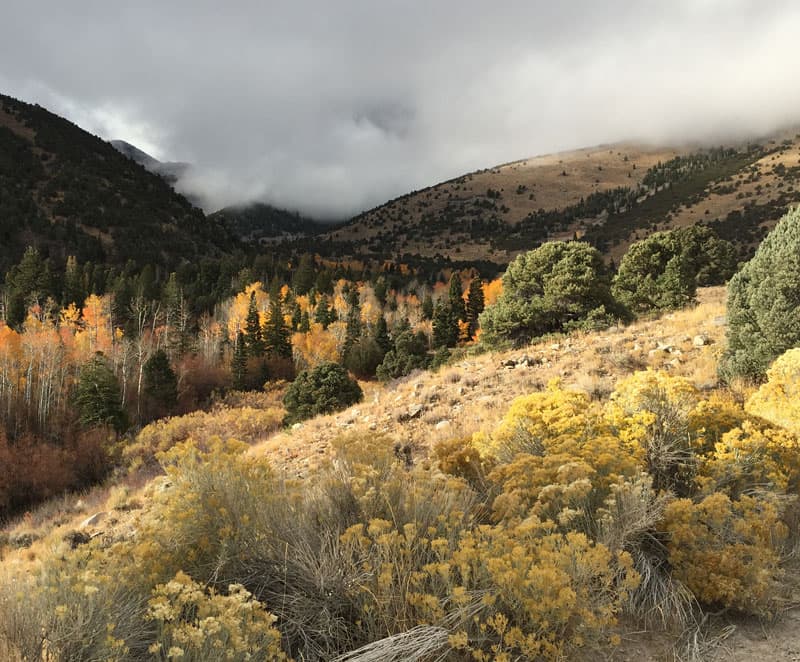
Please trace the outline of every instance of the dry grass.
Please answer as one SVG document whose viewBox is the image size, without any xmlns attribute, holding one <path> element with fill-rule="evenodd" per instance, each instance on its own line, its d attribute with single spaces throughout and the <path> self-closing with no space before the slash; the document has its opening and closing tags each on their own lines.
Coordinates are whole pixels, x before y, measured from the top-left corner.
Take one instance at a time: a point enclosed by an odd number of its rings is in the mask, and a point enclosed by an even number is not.
<svg viewBox="0 0 800 662">
<path fill-rule="evenodd" d="M 687 147 L 659 147 L 628 143 L 620 143 L 534 157 L 497 166 L 436 185 L 369 211 L 354 223 L 330 233 L 332 239 L 349 241 L 374 238 L 379 232 L 399 232 L 403 226 L 409 228 L 420 223 L 424 213 L 445 211 L 449 197 L 466 200 L 483 197 L 489 188 L 502 191 L 502 205 L 509 210 L 501 215 L 511 225 L 516 224 L 531 212 L 540 209 L 560 209 L 577 203 L 594 192 L 638 184 L 648 169 L 657 163 L 693 151 Z M 485 242 L 471 243 L 459 237 L 457 254 L 455 244 L 450 248 L 415 239 L 412 232 L 405 250 L 430 257 L 438 253 L 459 259 L 509 259 L 505 252 L 493 252 Z M 406 215 L 403 220 L 396 220 L 400 214 Z M 525 187 L 521 193 L 517 193 L 518 187 Z"/>
<path fill-rule="evenodd" d="M 425 461 L 438 442 L 495 428 L 515 397 L 543 389 L 551 379 L 560 379 L 567 387 L 580 389 L 597 398 L 607 392 L 619 378 L 646 367 L 667 367 L 673 373 L 687 377 L 703 389 L 717 383 L 714 358 L 724 344 L 724 287 L 700 290 L 698 306 L 661 317 L 595 333 L 576 333 L 513 351 L 470 356 L 434 372 L 418 372 L 388 384 L 362 383 L 365 396 L 363 402 L 339 413 L 308 420 L 296 428 L 274 432 L 266 431 L 248 452 L 268 456 L 276 471 L 288 477 L 305 477 L 334 455 L 332 441 L 346 431 L 386 435 L 401 448 L 408 446 L 415 461 Z M 138 475 L 76 495 L 53 500 L 0 529 L 0 556 L 27 563 L 66 544 L 64 539 L 88 517 L 98 512 L 108 513 L 100 528 L 109 536 L 126 536 L 138 509 L 160 485 L 161 478 L 146 484 L 147 475 Z M 225 401 L 230 408 L 275 405 L 277 394 L 269 393 Z M 698 334 L 705 334 L 711 344 L 696 348 L 691 341 Z M 680 350 L 680 356 L 656 351 L 660 343 Z M 503 364 L 528 357 L 530 365 L 507 367 Z"/>
<path fill-rule="evenodd" d="M 418 372 L 385 385 L 370 383 L 362 384 L 365 394 L 363 402 L 339 413 L 315 418 L 295 428 L 279 432 L 252 447 L 251 453 L 268 455 L 276 469 L 290 476 L 305 477 L 332 454 L 331 442 L 344 431 L 369 431 L 386 434 L 402 445 L 409 444 L 416 459 L 425 459 L 437 442 L 491 429 L 498 423 L 515 397 L 542 389 L 551 379 L 559 379 L 568 387 L 584 391 L 594 398 L 609 393 L 619 378 L 647 367 L 662 368 L 691 380 L 701 389 L 717 385 L 715 357 L 724 343 L 725 288 L 707 288 L 699 292 L 697 306 L 660 317 L 594 333 L 579 333 L 538 343 L 520 350 L 471 356 L 434 372 Z M 703 334 L 710 343 L 700 347 L 694 346 L 694 337 Z M 527 358 L 529 364 L 506 367 L 506 363 Z M 671 352 L 659 350 L 660 345 L 672 348 Z"/>
</svg>

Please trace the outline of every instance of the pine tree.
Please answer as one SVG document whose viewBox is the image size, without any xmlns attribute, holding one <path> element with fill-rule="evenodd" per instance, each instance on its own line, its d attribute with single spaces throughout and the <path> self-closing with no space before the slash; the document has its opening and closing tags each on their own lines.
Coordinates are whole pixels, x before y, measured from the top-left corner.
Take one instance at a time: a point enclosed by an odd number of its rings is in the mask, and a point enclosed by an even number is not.
<svg viewBox="0 0 800 662">
<path fill-rule="evenodd" d="M 728 347 L 721 361 L 720 372 L 727 379 L 738 377 L 761 380 L 773 361 L 787 350 L 800 346 L 800 207 L 787 213 L 761 243 L 754 256 L 731 280 L 728 286 L 728 329 L 727 333 Z"/>
<path fill-rule="evenodd" d="M 436 305 L 434 310 L 433 321 L 433 348 L 448 347 L 452 347 L 457 344 L 459 332 L 458 321 L 448 303 L 441 302 Z"/>
<path fill-rule="evenodd" d="M 83 287 L 83 272 L 75 256 L 69 256 L 67 259 L 64 282 L 64 294 L 63 299 L 65 306 L 71 303 L 81 306 L 87 295 Z"/>
<path fill-rule="evenodd" d="M 466 320 L 466 313 L 460 276 L 458 272 L 454 272 L 451 277 L 449 283 L 448 301 L 452 317 L 456 323 L 459 320 Z"/>
<path fill-rule="evenodd" d="M 388 288 L 385 278 L 381 275 L 376 281 L 374 285 L 374 293 L 377 300 L 381 305 L 385 307 Z"/>
<path fill-rule="evenodd" d="M 51 294 L 51 276 L 48 262 L 42 258 L 37 249 L 28 246 L 19 264 L 11 268 L 6 276 L 5 283 L 8 300 L 8 307 L 6 311 L 6 321 L 10 327 L 22 324 L 25 318 L 29 304 L 34 300 L 43 302 Z"/>
<path fill-rule="evenodd" d="M 329 305 L 327 296 L 323 294 L 320 298 L 315 311 L 315 322 L 322 325 L 323 329 L 327 329 L 330 323 L 334 321 L 333 316 L 333 312 Z"/>
<path fill-rule="evenodd" d="M 167 415 L 177 402 L 177 377 L 170 364 L 168 356 L 164 350 L 157 350 L 146 362 L 143 369 L 144 391 L 147 397 L 151 415 Z"/>
<path fill-rule="evenodd" d="M 123 431 L 127 426 L 127 417 L 122 405 L 121 393 L 117 378 L 103 354 L 98 352 L 90 361 L 81 368 L 75 396 L 75 402 L 78 410 L 81 423 L 88 427 L 104 425 L 109 425 L 119 432 Z"/>
<path fill-rule="evenodd" d="M 300 326 L 302 319 L 302 312 L 299 305 L 296 301 L 292 307 L 292 330 L 298 330 Z"/>
<path fill-rule="evenodd" d="M 289 330 L 286 326 L 283 313 L 282 301 L 279 290 L 274 288 L 270 295 L 270 315 L 265 325 L 264 336 L 266 347 L 267 354 L 277 357 L 291 358 L 292 353 Z"/>
<path fill-rule="evenodd" d="M 391 340 L 388 333 L 388 327 L 384 315 L 382 314 L 379 316 L 374 329 L 373 338 L 384 353 L 388 352 L 392 346 Z"/>
<path fill-rule="evenodd" d="M 303 311 L 301 317 L 298 329 L 299 332 L 306 333 L 310 331 L 310 320 L 309 315 L 307 311 Z"/>
<path fill-rule="evenodd" d="M 434 308 L 434 303 L 431 294 L 428 292 L 426 292 L 423 298 L 422 305 L 422 315 L 423 319 L 427 320 L 431 320 L 433 318 Z"/>
<path fill-rule="evenodd" d="M 315 264 L 314 257 L 309 254 L 303 254 L 300 259 L 298 266 L 293 276 L 292 283 L 293 288 L 297 295 L 304 295 L 308 293 L 315 284 Z"/>
<path fill-rule="evenodd" d="M 244 333 L 240 330 L 237 335 L 232 358 L 231 369 L 233 385 L 234 389 L 241 390 L 245 389 L 246 377 L 247 353 L 245 345 L 245 338 Z"/>
<path fill-rule="evenodd" d="M 359 295 L 357 290 L 354 286 L 347 294 L 347 299 L 349 306 L 346 323 L 346 332 L 344 345 L 342 354 L 345 360 L 350 349 L 360 336 L 362 331 L 361 316 L 361 310 L 359 302 Z"/>
<path fill-rule="evenodd" d="M 474 337 L 479 327 L 479 317 L 485 306 L 485 303 L 482 279 L 476 278 L 471 281 L 468 293 L 468 298 L 466 308 L 466 320 L 469 326 L 468 330 L 470 337 Z"/>
<path fill-rule="evenodd" d="M 247 355 L 253 357 L 262 357 L 265 351 L 265 345 L 262 332 L 259 313 L 255 296 L 255 292 L 251 292 L 245 326 L 246 331 L 245 342 L 245 347 Z"/>
</svg>

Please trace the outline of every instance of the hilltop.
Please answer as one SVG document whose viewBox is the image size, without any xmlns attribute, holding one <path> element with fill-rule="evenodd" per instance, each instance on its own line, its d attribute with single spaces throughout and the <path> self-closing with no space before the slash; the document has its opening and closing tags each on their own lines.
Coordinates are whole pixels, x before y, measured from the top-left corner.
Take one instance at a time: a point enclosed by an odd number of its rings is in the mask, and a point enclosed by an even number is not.
<svg viewBox="0 0 800 662">
<path fill-rule="evenodd" d="M 0 273 L 19 260 L 26 246 L 35 245 L 45 254 L 63 263 L 68 255 L 76 255 L 79 261 L 124 265 L 130 260 L 141 265 L 148 263 L 173 268 L 182 261 L 217 255 L 237 245 L 224 226 L 205 217 L 201 211 L 172 189 L 168 182 L 122 154 L 111 145 L 41 107 L 0 95 L 0 235 L 4 248 L 0 261 Z"/>
<path fill-rule="evenodd" d="M 653 146 L 630 143 L 612 144 L 525 159 L 470 173 L 419 191 L 412 192 L 363 213 L 325 235 L 338 249 L 361 255 L 416 255 L 436 259 L 448 258 L 459 261 L 488 260 L 504 265 L 518 254 L 548 240 L 583 238 L 617 261 L 631 243 L 654 231 L 700 223 L 711 225 L 721 236 L 737 243 L 743 256 L 747 256 L 788 207 L 800 200 L 796 185 L 800 172 L 800 138 L 790 131 L 756 141 L 711 148 L 692 146 Z"/>
</svg>

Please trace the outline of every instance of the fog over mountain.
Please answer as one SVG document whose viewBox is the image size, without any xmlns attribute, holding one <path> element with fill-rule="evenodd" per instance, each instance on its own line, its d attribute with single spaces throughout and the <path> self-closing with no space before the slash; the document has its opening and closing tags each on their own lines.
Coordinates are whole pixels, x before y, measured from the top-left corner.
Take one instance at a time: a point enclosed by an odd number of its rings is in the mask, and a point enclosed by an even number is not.
<svg viewBox="0 0 800 662">
<path fill-rule="evenodd" d="M 192 162 L 177 187 L 200 196 L 207 210 L 249 200 L 264 201 L 321 218 L 343 218 L 397 195 L 467 171 L 534 154 L 624 139 L 712 142 L 736 136 L 759 134 L 800 121 L 800 87 L 795 82 L 796 36 L 800 28 L 800 6 L 787 0 L 677 0 L 673 2 L 478 2 L 474 0 L 421 2 L 367 0 L 215 3 L 206 1 L 116 3 L 82 0 L 69 3 L 35 0 L 6 8 L 0 30 L 0 91 L 43 105 L 103 137 L 128 141 L 159 160 Z"/>
</svg>

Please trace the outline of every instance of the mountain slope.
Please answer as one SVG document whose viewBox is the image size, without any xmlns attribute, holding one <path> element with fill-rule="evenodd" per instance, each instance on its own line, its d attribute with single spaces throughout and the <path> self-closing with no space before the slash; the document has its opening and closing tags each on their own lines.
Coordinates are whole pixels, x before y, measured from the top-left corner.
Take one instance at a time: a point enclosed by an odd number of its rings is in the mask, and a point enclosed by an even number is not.
<svg viewBox="0 0 800 662">
<path fill-rule="evenodd" d="M 109 143 L 121 153 L 144 167 L 150 172 L 160 176 L 172 185 L 176 184 L 179 179 L 186 174 L 191 167 L 190 163 L 180 162 L 163 162 L 156 159 L 142 150 L 131 144 L 125 141 L 119 140 L 113 140 Z"/>
<path fill-rule="evenodd" d="M 0 94 L 0 241 L 5 249 L 0 256 L 0 272 L 17 261 L 27 245 L 35 245 L 44 253 L 58 260 L 72 254 L 82 261 L 124 264 L 130 259 L 139 264 L 152 263 L 171 268 L 183 260 L 191 260 L 203 255 L 215 255 L 237 244 L 223 225 L 206 219 L 201 211 L 173 190 L 166 181 L 123 155 L 109 144 L 42 108 Z"/>
<path fill-rule="evenodd" d="M 794 182 L 800 177 L 800 137 L 789 132 L 756 142 L 709 149 L 694 147 L 656 147 L 622 143 L 532 158 L 479 171 L 406 195 L 357 216 L 344 226 L 332 230 L 325 236 L 339 249 L 358 255 L 413 255 L 460 260 L 488 259 L 502 264 L 547 240 L 581 237 L 599 247 L 608 257 L 619 258 L 631 243 L 653 231 L 703 222 L 713 226 L 724 237 L 736 242 L 745 256 L 792 203 L 800 201 Z"/>
<path fill-rule="evenodd" d="M 240 239 L 248 243 L 268 244 L 284 239 L 294 239 L 311 236 L 318 234 L 327 228 L 323 225 L 302 216 L 298 213 L 276 208 L 270 205 L 262 203 L 254 203 L 246 205 L 227 207 L 209 215 L 209 219 L 221 221 Z"/>
</svg>

